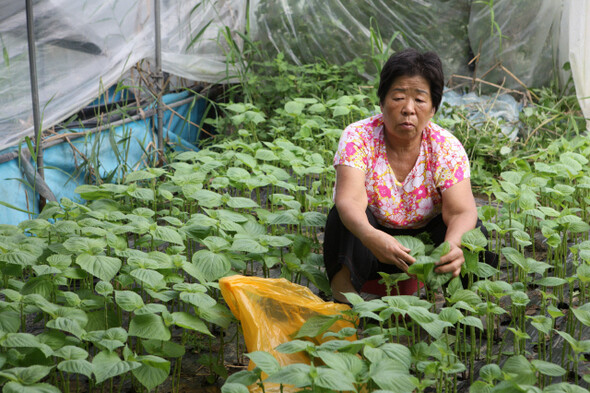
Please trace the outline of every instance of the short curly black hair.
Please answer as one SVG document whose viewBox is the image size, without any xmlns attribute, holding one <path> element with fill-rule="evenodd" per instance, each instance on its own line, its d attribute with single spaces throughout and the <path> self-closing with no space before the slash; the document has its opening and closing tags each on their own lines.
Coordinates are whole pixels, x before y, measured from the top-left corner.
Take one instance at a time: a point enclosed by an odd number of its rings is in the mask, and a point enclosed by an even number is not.
<svg viewBox="0 0 590 393">
<path fill-rule="evenodd" d="M 436 112 L 441 102 L 444 85 L 444 76 L 442 63 L 438 55 L 434 52 L 430 51 L 422 53 L 413 48 L 407 48 L 392 55 L 383 66 L 380 75 L 380 80 L 377 93 L 381 105 L 384 101 L 391 86 L 398 77 L 405 76 L 421 76 L 428 82 L 433 106 Z"/>
</svg>

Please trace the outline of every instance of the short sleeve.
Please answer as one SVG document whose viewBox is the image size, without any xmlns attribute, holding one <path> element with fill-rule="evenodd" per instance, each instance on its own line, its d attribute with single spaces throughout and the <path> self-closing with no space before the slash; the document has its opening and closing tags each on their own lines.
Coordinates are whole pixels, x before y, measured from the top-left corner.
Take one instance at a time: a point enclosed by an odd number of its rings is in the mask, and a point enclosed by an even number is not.
<svg viewBox="0 0 590 393">
<path fill-rule="evenodd" d="M 467 154 L 464 148 L 458 139 L 449 132 L 445 130 L 440 134 L 444 137 L 439 139 L 440 145 L 440 149 L 436 166 L 437 169 L 435 175 L 436 186 L 442 192 L 465 179 L 470 177 L 470 166 Z"/>
<path fill-rule="evenodd" d="M 340 138 L 337 151 L 334 158 L 334 166 L 339 165 L 344 165 L 360 169 L 366 173 L 369 167 L 370 147 L 370 137 L 364 128 L 357 123 L 351 125 L 346 128 Z"/>
</svg>

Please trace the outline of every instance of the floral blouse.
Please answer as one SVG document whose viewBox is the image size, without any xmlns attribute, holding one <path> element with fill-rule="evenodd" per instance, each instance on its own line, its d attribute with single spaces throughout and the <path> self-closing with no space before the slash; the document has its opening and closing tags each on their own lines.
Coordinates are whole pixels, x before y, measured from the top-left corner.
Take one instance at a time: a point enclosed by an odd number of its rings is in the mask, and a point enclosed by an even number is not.
<svg viewBox="0 0 590 393">
<path fill-rule="evenodd" d="M 442 211 L 442 192 L 466 178 L 470 178 L 470 168 L 467 155 L 459 140 L 448 131 L 431 122 L 427 126 L 423 132 L 419 156 L 413 168 L 401 184 L 397 179 L 387 160 L 382 113 L 349 125 L 342 134 L 334 160 L 334 165 L 343 165 L 361 169 L 365 174 L 365 184 L 369 208 L 382 226 L 394 228 L 418 228 L 423 226 Z"/>
</svg>

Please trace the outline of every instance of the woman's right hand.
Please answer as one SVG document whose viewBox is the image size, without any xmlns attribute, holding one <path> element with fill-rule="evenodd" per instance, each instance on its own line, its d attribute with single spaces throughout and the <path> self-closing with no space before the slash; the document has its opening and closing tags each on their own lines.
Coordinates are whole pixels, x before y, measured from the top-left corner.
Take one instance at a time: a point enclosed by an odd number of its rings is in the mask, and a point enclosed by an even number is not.
<svg viewBox="0 0 590 393">
<path fill-rule="evenodd" d="M 394 265 L 404 272 L 408 273 L 408 267 L 416 261 L 410 254 L 411 250 L 400 243 L 392 236 L 380 230 L 375 229 L 361 240 L 371 251 L 380 262 L 387 264 Z"/>
</svg>

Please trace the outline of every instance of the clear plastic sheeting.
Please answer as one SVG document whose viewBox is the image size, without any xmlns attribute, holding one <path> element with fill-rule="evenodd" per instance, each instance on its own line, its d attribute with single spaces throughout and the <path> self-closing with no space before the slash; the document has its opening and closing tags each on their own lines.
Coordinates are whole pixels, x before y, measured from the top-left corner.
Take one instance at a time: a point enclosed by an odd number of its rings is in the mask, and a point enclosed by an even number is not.
<svg viewBox="0 0 590 393">
<path fill-rule="evenodd" d="M 590 131 L 590 3 L 586 0 L 571 0 L 569 7 L 569 21 L 570 25 L 569 36 L 569 54 L 573 79 L 575 83 L 577 96 L 584 115 L 587 120 L 587 130 Z"/>
<path fill-rule="evenodd" d="M 522 88 L 521 84 L 500 66 L 504 67 L 526 86 L 535 87 L 547 85 L 552 82 L 552 78 L 558 78 L 560 69 L 563 64 L 558 64 L 557 59 L 561 58 L 559 51 L 563 2 L 554 0 L 498 0 L 493 3 L 493 9 L 485 2 L 473 2 L 469 24 L 469 38 L 472 50 L 478 57 L 476 77 L 487 73 L 485 80 L 510 88 Z"/>
<path fill-rule="evenodd" d="M 154 0 L 108 0 L 98 1 L 37 0 L 33 2 L 34 25 L 37 56 L 37 66 L 42 125 L 45 129 L 69 117 L 90 102 L 109 86 L 117 81 L 138 61 L 155 58 L 155 33 Z M 246 18 L 246 2 L 227 0 L 179 1 L 161 0 L 162 70 L 194 81 L 217 82 L 226 78 L 226 51 L 223 38 L 218 40 L 220 32 L 227 26 L 238 43 L 236 32 L 245 32 Z M 33 136 L 33 120 L 30 89 L 25 5 L 24 1 L 0 0 L 0 46 L 3 54 L 0 58 L 0 150 L 16 144 L 25 136 Z"/>
<path fill-rule="evenodd" d="M 451 90 L 444 93 L 441 104 L 441 108 L 446 104 L 452 107 L 459 107 L 466 110 L 468 119 L 476 126 L 483 125 L 491 119 L 495 119 L 498 122 L 501 132 L 512 140 L 514 140 L 518 137 L 519 129 L 519 115 L 522 108 L 522 104 L 516 101 L 514 97 L 508 94 L 504 94 L 491 96 L 483 95 L 478 95 L 474 93 L 469 93 L 463 95 Z"/>
<path fill-rule="evenodd" d="M 371 31 L 379 32 L 384 42 L 381 49 L 385 49 L 391 38 L 398 33 L 392 44 L 392 49 L 397 50 L 410 46 L 425 50 L 434 50 L 442 56 L 446 75 L 456 72 L 467 73 L 467 64 L 471 58 L 467 33 L 470 11 L 470 0 L 393 0 L 385 2 L 380 0 L 343 1 L 339 0 L 252 0 L 250 10 L 251 31 L 254 40 L 261 42 L 263 53 L 271 53 L 284 52 L 287 58 L 298 64 L 305 64 L 323 58 L 332 63 L 341 64 L 359 57 L 366 58 L 369 66 L 373 55 L 380 52 L 378 45 L 371 45 Z M 368 69 L 369 75 L 374 76 L 376 69 Z"/>
<path fill-rule="evenodd" d="M 241 33 L 249 32 L 251 41 L 256 41 L 265 59 L 270 59 L 279 51 L 294 63 L 305 64 L 321 58 L 330 63 L 341 64 L 359 58 L 366 60 L 366 76 L 370 79 L 376 76 L 376 66 L 388 56 L 388 44 L 394 51 L 409 46 L 424 50 L 434 50 L 441 56 L 447 78 L 454 74 L 473 76 L 475 63 L 470 61 L 477 55 L 475 76 L 512 88 L 523 88 L 515 78 L 528 87 L 542 87 L 559 78 L 563 84 L 569 76 L 562 71 L 563 64 L 570 60 L 579 98 L 589 96 L 588 6 L 588 0 L 505 0 L 485 1 L 459 0 L 361 0 L 210 0 L 182 1 L 160 0 L 163 71 L 177 76 L 204 82 L 229 82 L 228 76 L 237 74 L 228 66 L 228 54 L 237 55 L 230 47 L 242 48 Z M 145 59 L 151 61 L 155 54 L 154 0 L 105 0 L 101 1 L 33 0 L 42 127 L 46 129 L 74 114 L 116 81 L 131 82 L 124 78 L 133 65 Z M 16 144 L 25 136 L 33 136 L 33 122 L 28 65 L 25 1 L 0 0 L 0 151 Z M 589 117 L 588 100 L 581 100 L 585 113 Z M 506 69 L 497 67 L 487 75 L 482 75 L 499 63 Z"/>
</svg>

